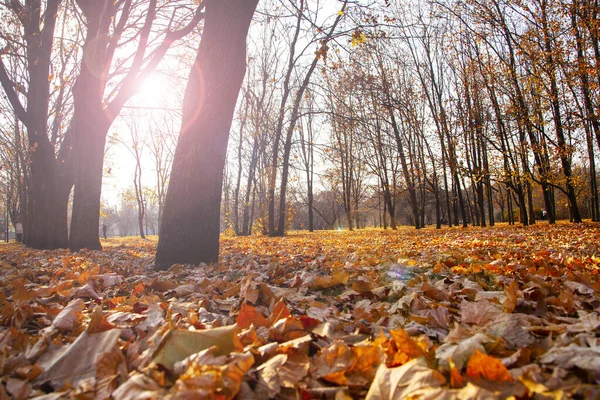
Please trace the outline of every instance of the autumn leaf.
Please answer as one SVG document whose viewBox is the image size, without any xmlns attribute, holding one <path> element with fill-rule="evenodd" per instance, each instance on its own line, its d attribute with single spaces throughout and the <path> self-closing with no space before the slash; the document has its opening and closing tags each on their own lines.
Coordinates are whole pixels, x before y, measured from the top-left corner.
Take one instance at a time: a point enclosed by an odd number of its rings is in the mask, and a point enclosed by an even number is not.
<svg viewBox="0 0 600 400">
<path fill-rule="evenodd" d="M 41 362 L 40 364 L 44 371 L 35 381 L 41 383 L 49 381 L 56 388 L 63 387 L 68 381 L 72 384 L 84 379 L 95 376 L 96 372 L 96 367 L 95 360 L 99 359 L 106 352 L 121 351 L 117 346 L 120 330 L 113 329 L 97 333 L 89 333 L 85 331 L 81 333 L 74 343 L 70 345 L 66 351 L 61 352 L 55 357 L 49 357 Z"/>
<path fill-rule="evenodd" d="M 420 389 L 437 387 L 442 385 L 446 382 L 443 376 L 438 372 L 428 367 L 426 361 L 422 358 L 412 360 L 402 366 L 391 368 L 382 363 L 380 366 L 366 396 L 366 400 L 398 400 L 410 398 L 410 395 Z"/>
<path fill-rule="evenodd" d="M 317 374 L 325 380 L 341 385 L 362 385 L 373 379 L 376 370 L 381 363 L 382 352 L 378 346 L 349 346 L 339 341 L 334 341 L 333 345 L 321 350 L 314 360 Z"/>
<path fill-rule="evenodd" d="M 387 365 L 392 367 L 404 364 L 415 358 L 424 357 L 426 354 L 423 348 L 416 342 L 403 330 L 392 330 L 390 333 L 392 340 L 390 341 L 390 345 L 387 349 L 388 358 Z"/>
<path fill-rule="evenodd" d="M 493 357 L 487 355 L 476 349 L 467 364 L 467 370 L 466 372 L 468 377 L 475 380 L 482 379 L 494 382 L 511 382 L 514 380 L 506 368 L 501 361 Z"/>
<path fill-rule="evenodd" d="M 28 290 L 25 286 L 25 282 L 22 280 L 18 280 L 20 281 L 14 283 L 15 290 L 12 296 L 12 299 L 15 305 L 19 307 L 24 305 L 30 302 L 36 295 L 36 291 Z"/>
<path fill-rule="evenodd" d="M 281 300 L 279 300 L 274 306 L 272 311 L 271 312 L 271 316 L 269 317 L 269 321 L 271 325 L 277 321 L 281 319 L 287 318 L 291 316 L 291 314 L 285 303 Z"/>
<path fill-rule="evenodd" d="M 450 387 L 455 388 L 460 388 L 464 386 L 465 386 L 466 382 L 465 378 L 462 375 L 460 371 L 456 367 L 454 363 L 450 357 L 449 361 L 450 371 Z"/>
<path fill-rule="evenodd" d="M 30 383 L 24 380 L 17 379 L 13 378 L 9 378 L 6 383 L 6 390 L 12 395 L 14 399 L 27 399 L 32 389 Z"/>
<path fill-rule="evenodd" d="M 254 361 L 252 354 L 248 353 L 235 353 L 227 357 L 222 357 L 216 358 L 210 354 L 202 360 L 192 361 L 185 372 L 180 376 L 173 387 L 179 395 L 192 398 L 219 398 L 230 399 L 234 398 L 240 388 L 243 377 L 253 365 Z M 217 351 L 215 347 L 211 349 L 206 349 L 205 353 Z"/>
<path fill-rule="evenodd" d="M 181 330 L 179 329 L 169 330 L 162 339 L 158 347 L 153 354 L 152 364 L 160 364 L 169 369 L 173 369 L 176 362 L 180 361 L 193 354 L 216 345 L 217 350 L 217 354 L 228 354 L 235 351 L 240 351 L 242 347 L 237 336 L 240 328 L 236 325 L 196 331 Z"/>
<path fill-rule="evenodd" d="M 154 380 L 144 374 L 137 373 L 139 374 L 134 374 L 126 381 L 115 390 L 112 394 L 113 398 L 124 400 L 133 400 L 138 399 L 142 396 L 147 395 L 149 392 L 160 393 L 161 388 Z"/>
<path fill-rule="evenodd" d="M 242 329 L 246 329 L 253 325 L 256 327 L 265 327 L 270 326 L 272 322 L 265 318 L 263 314 L 257 310 L 254 306 L 244 303 L 243 302 L 241 308 L 236 320 L 236 324 Z"/>
<path fill-rule="evenodd" d="M 460 305 L 461 319 L 463 323 L 480 326 L 484 326 L 493 321 L 502 314 L 502 310 L 494 304 L 487 301 L 483 301 L 473 302 L 463 301 Z"/>
<path fill-rule="evenodd" d="M 145 286 L 143 283 L 139 283 L 139 284 L 135 286 L 132 292 L 132 296 L 134 296 L 140 294 L 145 290 Z"/>
<path fill-rule="evenodd" d="M 101 306 L 96 306 L 93 311 L 91 315 L 91 319 L 87 329 L 87 331 L 89 334 L 102 332 L 115 328 L 112 324 L 108 322 L 107 317 L 103 312 Z"/>
<path fill-rule="evenodd" d="M 344 285 L 349 281 L 350 276 L 347 272 L 343 271 L 339 271 L 330 276 L 321 276 L 317 277 L 313 283 L 313 287 L 316 289 L 324 289 L 339 285 Z"/>
<path fill-rule="evenodd" d="M 508 313 L 512 313 L 515 309 L 517 305 L 518 295 L 518 283 L 514 280 L 509 285 L 504 287 L 504 294 L 506 295 L 506 299 L 503 304 L 504 306 L 504 312 Z"/>
<path fill-rule="evenodd" d="M 351 41 L 351 45 L 354 47 L 366 42 L 366 37 L 362 31 L 358 30 L 357 30 L 352 33 Z"/>
<path fill-rule="evenodd" d="M 280 393 L 282 388 L 294 388 L 304 378 L 308 375 L 310 367 L 310 359 L 303 353 L 290 351 L 289 354 L 279 354 L 274 356 L 257 368 L 259 375 L 259 385 L 257 388 L 257 395 L 260 397 L 266 397 Z"/>
<path fill-rule="evenodd" d="M 76 325 L 80 323 L 83 316 L 82 311 L 85 306 L 84 300 L 78 298 L 72 301 L 64 308 L 60 312 L 54 319 L 52 323 L 53 326 L 59 329 L 66 330 L 72 330 Z"/>
<path fill-rule="evenodd" d="M 166 280 L 155 279 L 150 285 L 151 288 L 159 292 L 165 292 L 170 290 L 174 290 L 179 285 L 175 282 Z"/>
</svg>

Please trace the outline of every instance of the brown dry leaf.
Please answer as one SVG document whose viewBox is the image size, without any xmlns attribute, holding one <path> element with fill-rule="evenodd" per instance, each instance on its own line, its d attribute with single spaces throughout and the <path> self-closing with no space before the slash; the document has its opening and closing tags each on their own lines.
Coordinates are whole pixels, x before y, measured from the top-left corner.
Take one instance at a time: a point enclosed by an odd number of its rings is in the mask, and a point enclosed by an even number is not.
<svg viewBox="0 0 600 400">
<path fill-rule="evenodd" d="M 590 295 L 594 294 L 594 289 L 587 285 L 588 284 L 572 281 L 566 281 L 565 284 L 569 289 L 576 293 L 584 295 Z"/>
<path fill-rule="evenodd" d="M 102 312 L 102 307 L 98 305 L 94 309 L 91 315 L 91 319 L 87 329 L 88 333 L 97 333 L 106 331 L 115 328 L 112 324 L 107 321 L 107 316 Z"/>
<path fill-rule="evenodd" d="M 278 370 L 284 365 L 287 360 L 287 354 L 278 354 L 260 366 L 257 370 L 259 373 L 259 385 L 257 389 L 261 395 L 261 391 L 265 397 L 270 397 L 277 394 L 281 391 L 281 384 Z"/>
<path fill-rule="evenodd" d="M 28 290 L 25 286 L 25 280 L 20 280 L 12 284 L 15 289 L 11 297 L 15 305 L 18 307 L 22 306 L 28 303 L 35 298 L 37 294 L 36 291 Z"/>
<path fill-rule="evenodd" d="M 147 316 L 142 314 L 128 312 L 118 311 L 107 316 L 106 318 L 107 322 L 117 327 L 121 328 L 132 327 L 137 325 L 141 323 L 147 319 Z"/>
<path fill-rule="evenodd" d="M 221 365 L 214 365 L 192 362 L 185 372 L 178 379 L 173 388 L 179 398 L 204 398 L 206 394 L 209 396 L 205 398 L 212 398 L 233 399 L 240 389 L 243 377 L 250 369 L 254 363 L 254 357 L 249 353 L 232 353 L 227 358 L 225 364 Z"/>
<path fill-rule="evenodd" d="M 451 368 L 450 360 L 460 370 L 465 366 L 475 351 L 485 352 L 485 345 L 493 342 L 493 339 L 482 333 L 478 333 L 467 339 L 463 339 L 457 344 L 446 343 L 436 349 L 436 355 L 441 366 L 446 369 Z"/>
<path fill-rule="evenodd" d="M 592 313 L 584 315 L 580 317 L 578 322 L 567 327 L 567 331 L 571 333 L 583 333 L 596 332 L 600 327 L 600 315 L 596 312 L 592 312 Z"/>
<path fill-rule="evenodd" d="M 111 352 L 107 352 L 100 355 L 96 362 L 96 382 L 95 386 L 96 396 L 97 399 L 108 399 L 118 386 L 119 376 L 123 381 L 127 376 L 127 368 L 125 365 L 125 358 L 121 351 L 115 351 Z"/>
<path fill-rule="evenodd" d="M 483 326 L 495 320 L 498 316 L 502 314 L 502 310 L 498 306 L 487 301 L 471 302 L 463 301 L 460 305 L 461 320 L 463 324 L 468 324 L 472 325 Z"/>
<path fill-rule="evenodd" d="M 575 297 L 572 291 L 568 289 L 562 289 L 557 297 L 552 297 L 548 298 L 548 304 L 556 306 L 563 307 L 567 313 L 573 314 L 576 310 L 575 303 Z"/>
<path fill-rule="evenodd" d="M 258 304 L 269 308 L 273 308 L 276 303 L 280 300 L 273 292 L 269 286 L 263 283 L 258 284 L 259 295 Z"/>
<path fill-rule="evenodd" d="M 310 368 L 310 360 L 305 354 L 295 351 L 290 351 L 289 354 L 280 354 L 276 355 L 256 369 L 259 373 L 259 382 L 256 391 L 256 395 L 260 398 L 268 397 L 279 394 L 282 387 L 287 388 L 294 388 L 303 378 L 307 376 Z"/>
<path fill-rule="evenodd" d="M 124 280 L 124 277 L 120 275 L 114 273 L 110 273 L 108 274 L 104 274 L 95 276 L 101 281 L 101 283 L 103 288 L 106 288 L 114 286 L 118 286 L 122 284 Z"/>
<path fill-rule="evenodd" d="M 488 336 L 500 338 L 504 341 L 509 349 L 516 349 L 532 345 L 535 341 L 535 337 L 530 333 L 528 327 L 532 325 L 533 319 L 529 319 L 527 315 L 523 314 L 503 314 L 498 317 L 497 320 L 487 325 L 485 332 Z"/>
<path fill-rule="evenodd" d="M 112 393 L 112 398 L 122 400 L 138 400 L 142 399 L 146 400 L 157 399 L 157 400 L 166 397 L 160 392 L 161 388 L 153 379 L 143 374 L 137 373 L 133 375 Z"/>
<path fill-rule="evenodd" d="M 568 369 L 575 367 L 591 372 L 595 376 L 600 376 L 600 346 L 585 347 L 572 343 L 565 347 L 553 347 L 539 359 L 542 364 L 555 364 L 561 368 Z"/>
<path fill-rule="evenodd" d="M 12 395 L 15 400 L 26 400 L 31 392 L 31 385 L 28 381 L 13 378 L 9 378 L 6 382 L 6 390 Z"/>
<path fill-rule="evenodd" d="M 450 298 L 450 294 L 446 291 L 440 289 L 432 285 L 427 281 L 422 284 L 420 289 L 427 297 L 436 301 L 441 302 L 448 301 Z"/>
<path fill-rule="evenodd" d="M 467 364 L 467 376 L 472 379 L 476 380 L 483 379 L 493 382 L 511 382 L 514 380 L 504 365 L 501 361 L 477 350 L 476 349 Z"/>
<path fill-rule="evenodd" d="M 358 292 L 366 292 L 364 293 L 371 292 L 373 289 L 373 285 L 366 277 L 360 276 L 352 285 L 352 289 Z"/>
<path fill-rule="evenodd" d="M 299 319 L 290 316 L 286 318 L 278 320 L 269 330 L 269 338 L 272 340 L 280 343 L 289 341 L 305 336 L 307 332 L 303 323 Z"/>
<path fill-rule="evenodd" d="M 176 289 L 178 287 L 178 283 L 176 281 L 170 280 L 163 280 L 155 279 L 150 285 L 151 288 L 156 291 L 161 292 L 165 292 Z"/>
<path fill-rule="evenodd" d="M 95 360 L 99 359 L 105 352 L 120 352 L 117 343 L 121 330 L 113 329 L 99 333 L 89 333 L 85 331 L 61 354 L 56 357 L 51 357 L 44 361 L 40 360 L 40 364 L 44 371 L 36 380 L 37 383 L 50 382 L 55 388 L 60 387 L 67 382 L 74 384 L 81 380 L 95 376 L 96 372 L 96 367 Z"/>
<path fill-rule="evenodd" d="M 176 375 L 183 375 L 190 366 L 194 363 L 201 365 L 222 366 L 226 364 L 227 360 L 227 356 L 222 354 L 218 356 L 216 345 L 196 353 L 191 355 L 185 359 L 181 361 L 176 362 L 174 366 L 173 370 Z"/>
<path fill-rule="evenodd" d="M 366 396 L 366 400 L 400 400 L 410 398 L 411 394 L 421 389 L 438 387 L 444 385 L 446 382 L 445 378 L 438 372 L 429 368 L 424 358 L 419 358 L 410 361 L 402 366 L 391 368 L 387 367 L 385 364 L 381 364 L 372 383 Z"/>
<path fill-rule="evenodd" d="M 80 298 L 90 298 L 96 300 L 101 300 L 101 296 L 97 293 L 97 289 L 95 284 L 93 280 L 89 280 L 85 285 L 78 289 L 77 290 L 75 294 L 75 297 Z"/>
<path fill-rule="evenodd" d="M 287 354 L 288 357 L 286 363 L 277 371 L 280 378 L 281 384 L 283 387 L 292 388 L 296 387 L 303 378 L 308 375 L 310 368 L 310 360 L 308 356 L 302 352 L 297 350 L 292 350 L 290 349 Z"/>
<path fill-rule="evenodd" d="M 426 318 L 426 322 L 433 327 L 441 328 L 448 330 L 451 322 L 451 317 L 447 307 L 441 306 L 431 308 L 419 313 L 422 316 Z"/>
<path fill-rule="evenodd" d="M 52 325 L 58 329 L 68 331 L 73 329 L 77 325 L 79 325 L 83 316 L 81 311 L 85 308 L 85 304 L 83 300 L 79 298 L 71 301 L 67 306 L 63 308 L 57 316 L 53 319 Z"/>
</svg>

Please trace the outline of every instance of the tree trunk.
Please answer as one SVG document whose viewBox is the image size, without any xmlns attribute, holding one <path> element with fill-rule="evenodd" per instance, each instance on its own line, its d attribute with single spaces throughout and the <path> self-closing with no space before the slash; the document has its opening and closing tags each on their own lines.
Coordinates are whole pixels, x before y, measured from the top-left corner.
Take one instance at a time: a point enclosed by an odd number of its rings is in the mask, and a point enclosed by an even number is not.
<svg viewBox="0 0 600 400">
<path fill-rule="evenodd" d="M 78 102 L 76 96 L 75 111 L 72 123 L 72 128 L 79 133 L 73 136 L 74 149 L 75 179 L 69 248 L 74 251 L 84 248 L 92 250 L 102 250 L 99 238 L 99 216 L 103 169 L 105 140 L 110 124 L 104 117 L 101 121 L 94 121 L 86 111 L 78 112 Z M 98 212 L 89 212 L 96 209 Z"/>
<path fill-rule="evenodd" d="M 171 178 L 166 199 L 156 257 L 156 269 L 165 269 L 175 263 L 198 264 L 204 262 L 217 262 L 219 253 L 219 225 L 222 183 L 229 133 L 239 91 L 245 74 L 246 58 L 246 36 L 258 0 L 222 0 L 218 2 L 207 2 L 204 31 L 198 54 L 193 66 L 185 93 L 182 126 L 175 155 Z"/>
<path fill-rule="evenodd" d="M 66 170 L 59 165 L 54 157 L 54 152 L 48 141 L 40 141 L 35 148 L 35 156 L 31 156 L 31 178 L 28 202 L 30 206 L 31 215 L 28 215 L 28 224 L 31 229 L 27 232 L 26 243 L 29 247 L 39 249 L 47 249 L 66 248 L 68 244 L 67 217 L 67 206 L 69 194 L 72 184 L 72 180 Z"/>
</svg>

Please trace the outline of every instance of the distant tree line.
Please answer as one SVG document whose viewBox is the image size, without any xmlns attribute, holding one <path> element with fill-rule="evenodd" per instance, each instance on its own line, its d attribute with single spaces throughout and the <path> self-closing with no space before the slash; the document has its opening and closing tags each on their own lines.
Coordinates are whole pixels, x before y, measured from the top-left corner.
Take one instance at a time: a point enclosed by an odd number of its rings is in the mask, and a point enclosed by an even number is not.
<svg viewBox="0 0 600 400">
<path fill-rule="evenodd" d="M 528 225 L 545 218 L 550 224 L 559 219 L 600 221 L 596 162 L 600 151 L 600 86 L 598 38 L 600 27 L 597 18 L 600 7 L 596 1 L 547 1 L 477 0 L 473 1 L 426 2 L 389 1 L 374 7 L 353 9 L 353 26 L 345 26 L 303 93 L 303 79 L 310 70 L 310 56 L 293 58 L 298 46 L 293 40 L 281 39 L 282 20 L 266 20 L 256 40 L 266 44 L 253 46 L 240 102 L 224 192 L 223 225 L 242 235 L 251 233 L 253 225 L 265 234 L 281 235 L 280 221 L 287 221 L 290 228 L 314 229 L 376 225 L 394 228 L 400 223 L 421 227 L 428 225 L 493 225 L 498 221 Z M 289 89 L 304 96 L 298 111 L 281 105 Z M 280 192 L 275 213 L 271 203 L 274 171 L 278 171 Z M 284 144 L 277 137 L 282 119 L 291 128 Z M 290 188 L 286 171 L 294 171 Z M 286 72 L 294 69 L 291 80 Z"/>
</svg>

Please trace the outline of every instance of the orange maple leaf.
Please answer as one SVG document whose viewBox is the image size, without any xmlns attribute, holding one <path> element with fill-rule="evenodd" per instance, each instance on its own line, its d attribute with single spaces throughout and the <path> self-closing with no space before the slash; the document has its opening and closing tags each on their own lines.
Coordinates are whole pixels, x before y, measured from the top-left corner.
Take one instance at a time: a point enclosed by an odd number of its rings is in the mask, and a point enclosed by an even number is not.
<svg viewBox="0 0 600 400">
<path fill-rule="evenodd" d="M 387 348 L 388 360 L 388 365 L 389 367 L 401 365 L 415 358 L 426 356 L 426 354 L 422 347 L 414 340 L 410 338 L 407 332 L 402 329 L 398 330 L 389 331 L 392 338 L 391 342 L 392 346 Z"/>
<path fill-rule="evenodd" d="M 480 379 L 497 382 L 509 382 L 514 380 L 507 369 L 501 361 L 496 358 L 487 355 L 476 350 L 470 358 L 467 365 L 467 376 L 475 380 Z"/>
<path fill-rule="evenodd" d="M 237 325 L 242 329 L 246 329 L 252 325 L 256 327 L 264 326 L 267 327 L 271 325 L 270 321 L 265 318 L 261 312 L 260 312 L 254 307 L 243 302 L 240 311 L 236 320 Z"/>
</svg>

